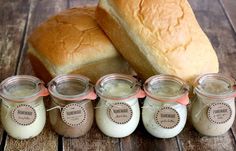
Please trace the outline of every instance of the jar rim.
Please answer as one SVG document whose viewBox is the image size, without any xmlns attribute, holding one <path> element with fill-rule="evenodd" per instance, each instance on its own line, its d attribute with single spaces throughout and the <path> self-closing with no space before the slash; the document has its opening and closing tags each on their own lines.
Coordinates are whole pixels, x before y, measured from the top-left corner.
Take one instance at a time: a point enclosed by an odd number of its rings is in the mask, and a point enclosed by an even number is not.
<svg viewBox="0 0 236 151">
<path fill-rule="evenodd" d="M 102 98 L 109 100 L 116 100 L 120 101 L 125 100 L 132 98 L 139 98 L 135 96 L 140 92 L 141 88 L 140 86 L 141 86 L 140 82 L 135 78 L 133 76 L 129 75 L 114 73 L 113 74 L 109 74 L 102 77 L 96 82 L 95 89 L 96 92 L 99 97 Z M 129 94 L 123 96 L 119 96 L 109 95 L 103 93 L 104 91 L 104 85 L 108 82 L 114 81 L 115 80 L 122 80 L 122 81 L 127 83 L 130 84 L 131 87 L 129 88 L 132 88 L 132 92 Z"/>
<path fill-rule="evenodd" d="M 76 74 L 66 74 L 62 75 L 59 75 L 52 79 L 48 84 L 48 88 L 49 92 L 53 97 L 66 101 L 80 101 L 86 98 L 83 97 L 86 97 L 89 93 L 89 92 L 93 91 L 93 87 L 91 83 L 90 84 L 90 79 L 82 75 Z M 76 88 L 77 89 L 75 93 L 71 94 L 62 93 L 60 89 L 59 91 L 59 85 L 65 85 L 70 83 L 71 82 L 76 85 L 82 87 L 82 89 Z M 76 84 L 76 82 L 78 82 L 77 85 Z"/>
<path fill-rule="evenodd" d="M 233 97 L 235 97 L 235 93 L 236 91 L 235 87 L 236 83 L 235 79 L 230 76 L 225 75 L 221 73 L 207 73 L 209 74 L 204 74 L 200 75 L 195 79 L 194 84 L 194 93 L 207 97 L 214 99 L 223 99 Z M 213 80 L 211 79 L 219 80 L 228 84 L 228 90 L 224 92 L 219 93 L 215 93 L 207 92 L 203 87 L 205 81 L 206 83 L 206 80 Z"/>
<path fill-rule="evenodd" d="M 157 100 L 163 102 L 177 102 L 186 105 L 189 103 L 188 99 L 189 87 L 186 82 L 181 79 L 178 77 L 173 75 L 161 74 L 159 75 L 155 75 L 151 77 L 146 80 L 143 86 L 143 88 L 147 96 L 155 100 Z M 153 85 L 157 85 L 157 82 L 160 82 L 158 81 L 173 82 L 173 84 L 178 84 L 179 86 L 179 94 L 164 96 L 166 95 L 157 95 L 153 94 L 149 88 Z"/>
<path fill-rule="evenodd" d="M 1 82 L 0 87 L 0 94 L 3 98 L 13 102 L 22 102 L 33 101 L 37 99 L 38 97 L 47 95 L 47 91 L 45 87 L 44 86 L 44 82 L 39 79 L 39 78 L 29 75 L 17 75 L 9 77 Z M 28 82 L 28 85 L 32 84 L 33 90 L 30 94 L 21 96 L 14 96 L 14 94 L 10 93 L 10 89 L 14 88 L 16 88 L 12 86 L 20 86 L 24 85 L 20 82 Z M 42 94 L 43 93 L 45 94 Z"/>
</svg>

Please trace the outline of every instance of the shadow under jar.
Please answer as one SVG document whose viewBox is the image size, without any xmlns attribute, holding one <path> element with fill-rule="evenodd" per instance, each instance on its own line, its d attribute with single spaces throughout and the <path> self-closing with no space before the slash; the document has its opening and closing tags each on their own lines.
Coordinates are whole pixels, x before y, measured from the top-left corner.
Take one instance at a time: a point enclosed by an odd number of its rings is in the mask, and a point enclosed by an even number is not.
<svg viewBox="0 0 236 151">
<path fill-rule="evenodd" d="M 201 76 L 196 79 L 194 91 L 195 95 L 194 101 L 192 105 L 191 117 L 193 125 L 198 132 L 204 135 L 211 136 L 216 136 L 221 135 L 225 133 L 229 130 L 233 123 L 235 118 L 235 97 L 236 93 L 235 86 L 235 80 L 230 77 L 221 74 L 215 73 L 210 74 L 206 74 Z"/>
<path fill-rule="evenodd" d="M 51 103 L 51 107 L 49 110 L 48 108 L 50 121 L 52 127 L 56 133 L 65 137 L 71 137 L 69 138 L 79 137 L 86 134 L 91 128 L 93 123 L 94 117 L 94 112 L 93 105 L 91 101 L 92 100 L 96 99 L 96 95 L 91 84 L 89 83 L 89 79 L 83 76 L 79 75 L 62 75 L 56 77 L 51 81 L 49 82 L 48 87 L 50 93 Z"/>
<path fill-rule="evenodd" d="M 144 126 L 149 133 L 154 136 L 160 138 L 169 138 L 174 137 L 180 133 L 183 129 L 186 123 L 187 117 L 187 109 L 186 105 L 189 103 L 188 92 L 188 86 L 184 81 L 177 77 L 169 75 L 159 75 L 148 78 L 144 85 L 144 90 L 146 94 L 146 98 L 144 101 L 142 112 L 142 118 Z"/>
<path fill-rule="evenodd" d="M 109 74 L 99 79 L 95 87 L 97 95 L 101 98 L 100 99 L 96 107 L 96 111 L 95 116 L 97 125 L 99 128 L 105 135 L 116 138 L 120 138 L 125 137 L 129 135 L 137 128 L 140 118 L 140 110 L 139 105 L 138 98 L 141 98 L 145 96 L 144 92 L 141 90 L 139 82 L 131 76 L 119 74 Z"/>
<path fill-rule="evenodd" d="M 46 113 L 44 104 L 43 100 L 43 96 L 48 96 L 48 91 L 44 86 L 42 81 L 37 78 L 32 76 L 22 75 L 13 76 L 6 79 L 1 83 L 0 88 L 0 93 L 2 98 L 1 111 L 1 116 L 2 124 L 7 133 L 12 137 L 16 139 L 27 139 L 32 138 L 36 136 L 43 130 L 46 120 Z"/>
</svg>

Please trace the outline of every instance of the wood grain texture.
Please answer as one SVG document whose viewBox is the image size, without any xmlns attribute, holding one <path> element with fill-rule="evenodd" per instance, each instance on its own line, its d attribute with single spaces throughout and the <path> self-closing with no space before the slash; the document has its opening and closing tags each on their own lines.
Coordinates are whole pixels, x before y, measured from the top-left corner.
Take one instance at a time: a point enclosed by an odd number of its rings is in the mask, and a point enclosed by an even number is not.
<svg viewBox="0 0 236 151">
<path fill-rule="evenodd" d="M 21 41 L 23 37 L 25 25 L 26 23 L 29 6 L 29 1 L 25 0 L 13 1 L 3 0 L 1 1 L 0 2 L 0 52 L 0 73 L 1 81 L 6 78 L 14 74 L 17 63 L 17 60 L 19 52 L 21 45 Z"/>
<path fill-rule="evenodd" d="M 27 27 L 25 37 L 22 37 L 23 42 L 22 51 L 20 57 L 19 64 L 17 70 L 17 74 L 26 74 L 33 75 L 32 67 L 31 66 L 26 54 L 27 49 L 27 45 L 26 43 L 28 35 L 31 33 L 34 28 L 38 26 L 41 22 L 46 20 L 49 16 L 53 15 L 67 8 L 67 2 L 63 0 L 42 0 L 40 1 L 36 0 L 32 0 L 29 7 L 29 14 L 27 20 Z M 16 150 L 29 151 L 56 151 L 58 148 L 58 136 L 51 130 L 50 125 L 48 119 L 46 125 L 41 134 L 40 135 L 32 139 L 20 141 L 14 139 L 10 137 L 7 137 L 5 148 L 5 151 L 12 151 Z M 48 102 L 47 98 L 46 101 L 46 105 L 47 107 Z"/>
<path fill-rule="evenodd" d="M 84 136 L 77 138 L 69 139 L 71 138 L 63 138 L 63 150 L 66 151 L 118 151 L 120 150 L 119 143 L 119 139 L 117 139 L 111 138 L 106 136 L 100 132 L 95 124 L 95 122 L 91 130 Z"/>
<path fill-rule="evenodd" d="M 30 3 L 26 0 L 12 1 L 5 0 L 1 0 L 3 1 L 0 1 L 0 81 L 1 81 L 6 78 L 15 74 L 15 70 L 17 65 L 19 53 L 19 51 L 21 48 L 21 40 L 23 36 L 25 31 L 24 31 L 26 23 L 27 16 L 29 4 Z M 0 125 L 0 142 L 2 142 L 2 136 L 3 132 L 2 125 Z M 1 148 L 4 147 L 3 145 Z"/>
<path fill-rule="evenodd" d="M 96 6 L 99 0 L 70 0 L 68 1 L 69 7 L 73 7 L 88 6 Z"/>
<path fill-rule="evenodd" d="M 140 118 L 140 123 L 138 127 L 134 133 L 126 138 L 120 139 L 121 150 L 124 151 L 151 151 L 155 150 L 166 151 L 174 151 L 179 150 L 179 148 L 175 137 L 170 139 L 162 139 L 156 138 L 150 135 L 145 129 L 142 123 L 142 121 Z"/>
<path fill-rule="evenodd" d="M 194 11 L 198 21 L 200 25 L 209 38 L 212 44 L 216 51 L 220 64 L 220 72 L 225 74 L 232 75 L 236 76 L 235 72 L 236 64 L 232 61 L 236 56 L 236 52 L 235 45 L 236 47 L 235 35 L 230 25 L 218 0 L 189 0 L 190 3 Z M 231 151 L 236 150 L 235 137 L 231 130 L 225 134 L 221 136 L 213 137 L 209 137 L 200 135 L 193 127 L 189 119 L 187 124 L 183 131 L 178 137 L 180 141 L 181 147 L 183 150 L 192 151 L 201 151 L 206 150 L 213 151 L 219 151 L 226 150 Z M 232 129 L 235 129 L 235 123 L 232 127 Z"/>
<path fill-rule="evenodd" d="M 235 33 L 236 33 L 236 1 L 234 0 L 220 0 L 222 5 L 223 6 L 226 13 L 231 23 Z"/>
</svg>

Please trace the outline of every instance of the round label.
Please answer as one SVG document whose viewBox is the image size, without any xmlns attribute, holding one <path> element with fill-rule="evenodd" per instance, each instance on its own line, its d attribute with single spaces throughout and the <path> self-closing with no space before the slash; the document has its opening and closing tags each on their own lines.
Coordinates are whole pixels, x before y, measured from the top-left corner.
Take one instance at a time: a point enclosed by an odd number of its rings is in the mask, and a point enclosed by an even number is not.
<svg viewBox="0 0 236 151">
<path fill-rule="evenodd" d="M 13 109 L 12 114 L 12 118 L 17 124 L 25 126 L 32 124 L 36 119 L 37 115 L 35 110 L 32 106 L 24 104 L 22 104 L 17 106 L 15 107 L 17 108 Z"/>
<path fill-rule="evenodd" d="M 85 111 L 84 107 L 80 106 L 81 105 L 74 103 L 70 103 L 72 104 L 69 104 L 64 107 L 63 108 L 62 113 L 61 111 L 61 115 L 63 122 L 64 122 L 68 125 L 72 127 L 78 126 L 85 121 L 87 115 L 86 113 L 86 109 Z"/>
<path fill-rule="evenodd" d="M 112 121 L 118 124 L 124 124 L 130 121 L 131 117 L 132 119 L 133 112 L 130 106 L 126 103 L 120 102 L 116 102 L 118 103 L 115 103 L 109 106 L 107 111 L 108 115 Z"/>
<path fill-rule="evenodd" d="M 162 127 L 163 128 L 167 129 L 171 129 L 175 127 L 179 124 L 180 120 L 180 117 L 178 112 L 174 109 L 170 107 L 163 107 L 159 109 L 155 115 L 155 119 L 156 123 Z"/>
<path fill-rule="evenodd" d="M 232 111 L 229 105 L 225 103 L 214 103 L 210 105 L 208 109 L 208 117 L 211 122 L 217 124 L 222 124 L 226 122 L 230 119 L 232 115 Z"/>
</svg>

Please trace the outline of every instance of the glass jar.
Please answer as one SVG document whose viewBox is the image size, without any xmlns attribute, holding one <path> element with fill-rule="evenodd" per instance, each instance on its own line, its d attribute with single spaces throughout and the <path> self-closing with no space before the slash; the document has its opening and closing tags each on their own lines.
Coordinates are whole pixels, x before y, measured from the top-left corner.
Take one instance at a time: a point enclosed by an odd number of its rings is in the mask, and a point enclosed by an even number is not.
<svg viewBox="0 0 236 151">
<path fill-rule="evenodd" d="M 96 84 L 95 88 L 96 92 L 100 99 L 96 107 L 96 111 L 95 116 L 97 125 L 102 132 L 106 135 L 112 137 L 118 138 L 125 137 L 131 134 L 135 130 L 138 125 L 140 117 L 140 111 L 138 99 L 144 97 L 144 93 L 140 87 L 140 83 L 136 79 L 131 76 L 119 74 L 110 74 L 100 78 Z"/>
<path fill-rule="evenodd" d="M 88 78 L 81 75 L 62 75 L 56 77 L 49 82 L 48 87 L 49 92 L 51 97 L 51 108 L 47 111 L 51 111 L 49 113 L 50 122 L 53 129 L 59 134 L 66 137 L 78 137 L 84 135 L 91 129 L 93 122 L 94 116 L 94 112 L 93 105 L 91 101 L 96 99 L 96 95 L 94 92 L 93 87 L 89 82 Z"/>
<path fill-rule="evenodd" d="M 28 139 L 36 136 L 43 130 L 46 120 L 46 113 L 44 104 L 43 100 L 43 96 L 48 96 L 48 91 L 44 86 L 42 81 L 37 78 L 32 76 L 22 75 L 13 76 L 8 78 L 1 82 L 0 87 L 0 94 L 2 99 L 1 110 L 1 116 L 2 124 L 7 133 L 12 137 L 16 139 Z"/>
<path fill-rule="evenodd" d="M 142 119 L 145 129 L 152 135 L 159 138 L 170 138 L 175 136 L 179 134 L 185 126 L 187 118 L 187 109 L 186 105 L 189 103 L 188 92 L 188 86 L 184 81 L 177 77 L 169 75 L 158 75 L 148 78 L 144 85 L 144 90 L 146 94 L 146 99 L 144 100 L 144 104 L 142 108 Z"/>
<path fill-rule="evenodd" d="M 193 125 L 198 132 L 204 135 L 213 136 L 217 136 L 225 133 L 229 130 L 233 123 L 235 118 L 235 97 L 236 93 L 235 88 L 235 80 L 230 77 L 217 73 L 213 73 L 211 74 L 206 74 L 198 77 L 195 82 L 195 86 L 194 91 L 195 95 L 195 99 L 192 105 L 191 117 Z"/>
</svg>

